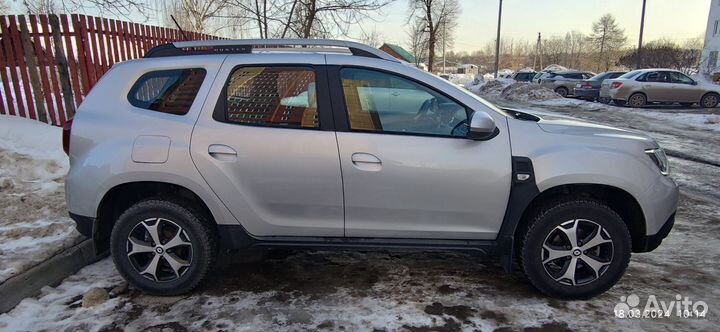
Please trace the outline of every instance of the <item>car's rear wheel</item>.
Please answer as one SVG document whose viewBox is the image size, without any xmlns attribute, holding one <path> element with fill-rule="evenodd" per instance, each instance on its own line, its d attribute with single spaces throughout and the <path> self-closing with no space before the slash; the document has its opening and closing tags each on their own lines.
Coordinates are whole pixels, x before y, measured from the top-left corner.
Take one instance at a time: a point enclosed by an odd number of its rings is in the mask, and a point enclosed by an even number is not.
<svg viewBox="0 0 720 332">
<path fill-rule="evenodd" d="M 610 98 L 606 97 L 599 97 L 598 96 L 597 101 L 604 104 L 609 104 L 611 100 Z"/>
<path fill-rule="evenodd" d="M 613 99 L 613 103 L 617 106 L 624 106 L 626 103 L 626 101 L 624 100 Z"/>
<path fill-rule="evenodd" d="M 118 271 L 132 285 L 143 292 L 156 295 L 177 295 L 190 291 L 200 283 L 212 268 L 216 258 L 216 242 L 213 230 L 202 214 L 185 205 L 162 199 L 149 199 L 135 204 L 126 210 L 118 219 L 111 234 L 111 255 Z"/>
<path fill-rule="evenodd" d="M 644 107 L 647 102 L 647 98 L 644 94 L 640 93 L 634 93 L 629 97 L 627 102 L 628 106 L 633 107 Z"/>
<path fill-rule="evenodd" d="M 586 299 L 604 292 L 613 286 L 622 276 L 629 262 L 631 251 L 631 241 L 628 229 L 621 218 L 612 210 L 602 203 L 591 200 L 566 200 L 546 207 L 539 212 L 532 221 L 522 241 L 521 257 L 523 270 L 530 281 L 540 292 L 552 297 L 567 299 Z"/>
<path fill-rule="evenodd" d="M 569 94 L 569 90 L 567 88 L 563 87 L 559 87 L 555 89 L 555 92 L 559 94 L 560 96 L 565 97 Z"/>
<path fill-rule="evenodd" d="M 701 98 L 700 105 L 705 108 L 713 108 L 717 107 L 717 106 L 720 101 L 720 95 L 719 95 L 715 93 L 707 93 Z"/>
</svg>

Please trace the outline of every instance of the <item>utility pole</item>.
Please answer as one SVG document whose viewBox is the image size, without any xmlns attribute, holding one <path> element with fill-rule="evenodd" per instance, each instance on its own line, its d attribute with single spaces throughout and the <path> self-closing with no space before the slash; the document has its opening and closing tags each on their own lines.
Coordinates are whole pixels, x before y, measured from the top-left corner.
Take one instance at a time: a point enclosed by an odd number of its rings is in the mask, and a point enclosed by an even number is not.
<svg viewBox="0 0 720 332">
<path fill-rule="evenodd" d="M 636 57 L 636 69 L 640 69 L 641 65 L 641 60 L 642 42 L 644 26 L 645 11 L 646 5 L 646 0 L 643 0 L 641 19 L 640 31 L 639 36 L 639 42 Z"/>
<path fill-rule="evenodd" d="M 538 35 L 535 52 L 534 57 L 533 66 L 533 70 L 536 70 L 536 68 L 538 57 L 540 50 L 541 34 L 539 31 Z"/>
<path fill-rule="evenodd" d="M 496 78 L 498 77 L 499 63 L 500 40 L 500 38 L 501 18 L 502 12 L 502 0 L 499 0 L 499 8 L 498 19 L 497 36 L 496 43 L 495 64 L 495 70 L 494 77 Z"/>
</svg>

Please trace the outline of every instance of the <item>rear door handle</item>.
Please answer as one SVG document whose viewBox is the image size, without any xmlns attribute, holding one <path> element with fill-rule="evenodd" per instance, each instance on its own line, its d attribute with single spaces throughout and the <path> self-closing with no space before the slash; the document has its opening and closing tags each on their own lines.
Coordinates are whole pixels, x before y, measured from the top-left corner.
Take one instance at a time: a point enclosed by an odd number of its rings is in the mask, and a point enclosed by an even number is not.
<svg viewBox="0 0 720 332">
<path fill-rule="evenodd" d="M 237 156 L 237 152 L 232 148 L 226 145 L 218 144 L 213 144 L 208 147 L 208 154 L 214 158 L 220 160 L 226 161 L 230 161 L 235 160 Z"/>
<path fill-rule="evenodd" d="M 353 166 L 357 169 L 365 171 L 380 171 L 382 168 L 382 163 L 380 159 L 372 154 L 358 152 L 352 154 L 351 159 Z"/>
</svg>

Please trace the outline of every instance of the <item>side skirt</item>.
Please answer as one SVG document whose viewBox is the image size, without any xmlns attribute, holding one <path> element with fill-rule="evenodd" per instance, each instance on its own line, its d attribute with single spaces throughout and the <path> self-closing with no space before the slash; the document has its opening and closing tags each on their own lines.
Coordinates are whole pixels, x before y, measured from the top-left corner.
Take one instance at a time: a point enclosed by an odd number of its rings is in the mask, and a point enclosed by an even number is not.
<svg viewBox="0 0 720 332">
<path fill-rule="evenodd" d="M 384 238 L 358 238 L 336 237 L 257 237 L 249 235 L 241 226 L 225 225 L 218 225 L 219 233 L 223 246 L 228 249 L 247 249 L 255 247 L 276 247 L 315 250 L 417 250 L 440 251 L 461 251 L 484 255 L 497 255 L 497 242 L 490 240 L 448 240 L 426 239 Z"/>
</svg>

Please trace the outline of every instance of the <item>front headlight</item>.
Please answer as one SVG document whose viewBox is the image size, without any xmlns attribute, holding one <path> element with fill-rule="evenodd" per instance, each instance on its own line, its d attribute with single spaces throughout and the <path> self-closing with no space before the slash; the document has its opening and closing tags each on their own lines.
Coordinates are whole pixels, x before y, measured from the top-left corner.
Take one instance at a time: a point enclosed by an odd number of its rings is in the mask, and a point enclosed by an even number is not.
<svg viewBox="0 0 720 332">
<path fill-rule="evenodd" d="M 649 149 L 644 151 L 653 161 L 657 165 L 660 170 L 661 174 L 668 175 L 670 171 L 668 160 L 665 151 L 661 148 L 654 149 Z"/>
</svg>

